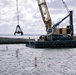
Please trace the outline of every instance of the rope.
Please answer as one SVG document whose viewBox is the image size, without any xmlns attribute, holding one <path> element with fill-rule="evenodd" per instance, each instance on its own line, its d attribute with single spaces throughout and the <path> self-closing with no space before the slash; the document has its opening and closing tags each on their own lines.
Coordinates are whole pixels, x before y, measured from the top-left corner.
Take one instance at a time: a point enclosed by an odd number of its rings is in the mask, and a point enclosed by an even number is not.
<svg viewBox="0 0 76 75">
<path fill-rule="evenodd" d="M 62 1 L 67 11 L 69 12 L 68 6 L 66 4 L 63 0 Z"/>
<path fill-rule="evenodd" d="M 18 5 L 18 0 L 16 0 L 17 5 L 16 3 L 17 9 L 17 16 L 18 26 L 19 24 L 19 16 Z"/>
</svg>

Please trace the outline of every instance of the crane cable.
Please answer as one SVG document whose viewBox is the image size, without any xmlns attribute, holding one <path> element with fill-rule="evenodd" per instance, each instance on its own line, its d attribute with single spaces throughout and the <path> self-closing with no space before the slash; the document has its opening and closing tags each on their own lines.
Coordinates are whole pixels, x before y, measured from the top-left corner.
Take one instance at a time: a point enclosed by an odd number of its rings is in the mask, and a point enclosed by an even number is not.
<svg viewBox="0 0 76 75">
<path fill-rule="evenodd" d="M 16 0 L 17 12 L 17 16 L 18 26 L 19 24 L 19 16 L 18 5 L 18 0 Z"/>
<path fill-rule="evenodd" d="M 67 7 L 66 3 L 62 0 L 63 4 L 68 12 L 69 12 L 68 5 Z"/>
</svg>

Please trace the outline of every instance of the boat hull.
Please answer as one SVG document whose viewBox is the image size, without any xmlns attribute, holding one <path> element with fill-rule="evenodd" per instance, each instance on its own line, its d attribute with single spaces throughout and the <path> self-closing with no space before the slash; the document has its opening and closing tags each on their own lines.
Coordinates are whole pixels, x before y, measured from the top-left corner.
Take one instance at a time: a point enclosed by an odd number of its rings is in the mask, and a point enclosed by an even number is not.
<svg viewBox="0 0 76 75">
<path fill-rule="evenodd" d="M 40 48 L 76 48 L 76 40 L 59 40 L 61 41 L 58 40 L 56 41 L 43 41 L 45 42 L 40 41 L 30 42 L 27 44 L 25 45 L 29 47 Z"/>
</svg>

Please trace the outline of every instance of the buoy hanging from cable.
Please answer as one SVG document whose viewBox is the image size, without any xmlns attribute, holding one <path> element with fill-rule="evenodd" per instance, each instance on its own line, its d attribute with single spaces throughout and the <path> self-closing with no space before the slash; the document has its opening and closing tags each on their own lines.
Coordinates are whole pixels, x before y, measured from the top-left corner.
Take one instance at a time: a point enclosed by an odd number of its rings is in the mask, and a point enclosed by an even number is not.
<svg viewBox="0 0 76 75">
<path fill-rule="evenodd" d="M 16 29 L 14 33 L 14 35 L 19 34 L 23 35 L 23 33 L 20 27 L 19 20 L 20 22 L 19 17 L 19 10 L 18 5 L 19 7 L 18 2 L 18 0 L 16 0 L 16 4 L 17 14 L 17 24 Z"/>
</svg>

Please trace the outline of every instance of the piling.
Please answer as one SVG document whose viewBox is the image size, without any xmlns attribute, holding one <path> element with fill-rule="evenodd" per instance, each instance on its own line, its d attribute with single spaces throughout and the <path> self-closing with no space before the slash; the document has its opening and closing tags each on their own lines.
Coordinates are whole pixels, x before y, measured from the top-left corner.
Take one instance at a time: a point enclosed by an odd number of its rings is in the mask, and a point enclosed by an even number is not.
<svg viewBox="0 0 76 75">
<path fill-rule="evenodd" d="M 19 53 L 19 49 L 17 49 L 16 52 L 16 58 L 18 58 Z"/>
<path fill-rule="evenodd" d="M 37 67 L 37 57 L 34 58 L 35 62 L 35 67 Z"/>
</svg>

